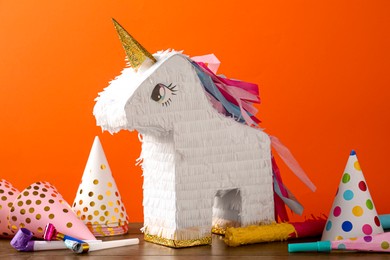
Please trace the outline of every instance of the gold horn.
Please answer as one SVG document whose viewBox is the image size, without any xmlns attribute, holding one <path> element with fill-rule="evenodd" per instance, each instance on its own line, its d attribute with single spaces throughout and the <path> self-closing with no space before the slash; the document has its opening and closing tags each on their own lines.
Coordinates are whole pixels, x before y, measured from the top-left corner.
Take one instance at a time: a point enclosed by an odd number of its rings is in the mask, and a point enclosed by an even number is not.
<svg viewBox="0 0 390 260">
<path fill-rule="evenodd" d="M 156 61 L 156 59 L 140 44 L 114 19 L 112 19 L 116 30 L 118 34 L 129 61 L 131 67 L 135 69 L 136 70 L 142 65 L 146 58 L 149 58 L 154 64 Z"/>
</svg>

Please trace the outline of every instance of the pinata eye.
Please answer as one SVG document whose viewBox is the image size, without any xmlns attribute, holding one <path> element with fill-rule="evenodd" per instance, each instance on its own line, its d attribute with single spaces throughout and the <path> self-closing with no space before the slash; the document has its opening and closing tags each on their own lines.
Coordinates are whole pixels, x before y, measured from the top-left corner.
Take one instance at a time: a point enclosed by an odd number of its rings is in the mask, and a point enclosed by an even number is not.
<svg viewBox="0 0 390 260">
<path fill-rule="evenodd" d="M 158 83 L 154 88 L 151 95 L 151 99 L 163 105 L 163 106 L 167 106 L 171 103 L 172 99 L 171 100 L 172 95 L 176 95 L 176 86 L 173 86 L 172 88 L 172 83 L 168 86 L 165 85 L 161 83 Z"/>
</svg>

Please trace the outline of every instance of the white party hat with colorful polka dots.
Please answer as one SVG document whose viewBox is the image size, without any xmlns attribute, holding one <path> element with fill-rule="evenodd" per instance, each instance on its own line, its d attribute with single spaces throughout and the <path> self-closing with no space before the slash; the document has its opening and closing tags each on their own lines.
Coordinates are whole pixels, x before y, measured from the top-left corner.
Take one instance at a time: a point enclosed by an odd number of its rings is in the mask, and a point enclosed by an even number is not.
<svg viewBox="0 0 390 260">
<path fill-rule="evenodd" d="M 97 135 L 94 140 L 84 172 L 72 207 L 76 214 L 89 228 L 95 236 L 110 236 L 124 234 L 128 232 L 128 219 L 125 208 L 113 177 L 101 143 Z"/>
<path fill-rule="evenodd" d="M 348 161 L 341 180 L 330 212 L 322 236 L 322 240 L 331 240 L 331 241 L 372 235 L 382 233 L 384 232 L 366 182 L 358 160 L 355 151 L 351 151 Z"/>
</svg>

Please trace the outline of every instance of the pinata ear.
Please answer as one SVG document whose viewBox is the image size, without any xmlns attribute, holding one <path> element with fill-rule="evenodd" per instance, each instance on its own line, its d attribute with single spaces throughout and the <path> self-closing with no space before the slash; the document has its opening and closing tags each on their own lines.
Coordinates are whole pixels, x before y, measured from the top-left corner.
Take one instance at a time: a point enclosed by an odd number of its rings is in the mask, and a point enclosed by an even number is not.
<svg viewBox="0 0 390 260">
<path fill-rule="evenodd" d="M 378 215 L 371 196 L 357 157 L 355 151 L 352 151 L 350 155 L 345 169 L 335 198 L 322 236 L 322 240 L 339 240 L 382 233 L 383 231 Z"/>
<path fill-rule="evenodd" d="M 150 60 L 152 64 L 156 62 L 156 59 L 140 44 L 114 19 L 112 19 L 116 30 L 121 41 L 123 47 L 126 53 L 130 66 L 136 70 L 148 59 Z"/>
</svg>

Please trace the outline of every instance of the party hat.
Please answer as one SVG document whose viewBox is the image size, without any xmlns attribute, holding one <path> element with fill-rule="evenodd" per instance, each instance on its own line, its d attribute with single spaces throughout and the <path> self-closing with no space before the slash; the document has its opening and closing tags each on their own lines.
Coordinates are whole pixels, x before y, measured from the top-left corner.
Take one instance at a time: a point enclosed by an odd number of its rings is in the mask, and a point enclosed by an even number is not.
<svg viewBox="0 0 390 260">
<path fill-rule="evenodd" d="M 127 233 L 128 229 L 128 219 L 125 208 L 113 177 L 102 146 L 98 137 L 96 136 L 92 147 L 89 156 L 77 194 L 73 204 L 73 209 L 78 217 L 85 222 L 95 236 L 109 236 Z"/>
<path fill-rule="evenodd" d="M 78 219 L 67 202 L 63 198 L 56 188 L 49 183 L 45 181 L 33 183 L 21 192 L 13 203 L 10 212 L 9 219 L 12 230 L 16 232 L 18 228 L 26 228 L 35 234 L 33 235 L 38 238 L 43 238 L 45 226 L 49 223 L 52 223 L 56 227 L 58 231 L 76 238 L 86 240 L 95 240 L 95 238 L 84 223 Z"/>
<path fill-rule="evenodd" d="M 0 237 L 11 237 L 17 232 L 12 230 L 10 225 L 9 224 L 9 214 L 11 207 L 12 209 L 13 202 L 19 194 L 20 192 L 12 186 L 12 184 L 7 181 L 3 179 L 0 179 L 0 233 Z"/>
<path fill-rule="evenodd" d="M 326 224 L 322 236 L 322 240 L 339 240 L 363 236 L 368 236 L 384 232 L 379 219 L 379 218 L 362 171 L 356 155 L 355 151 L 352 151 L 349 157 L 344 173 L 340 182 L 338 190 Z"/>
</svg>

